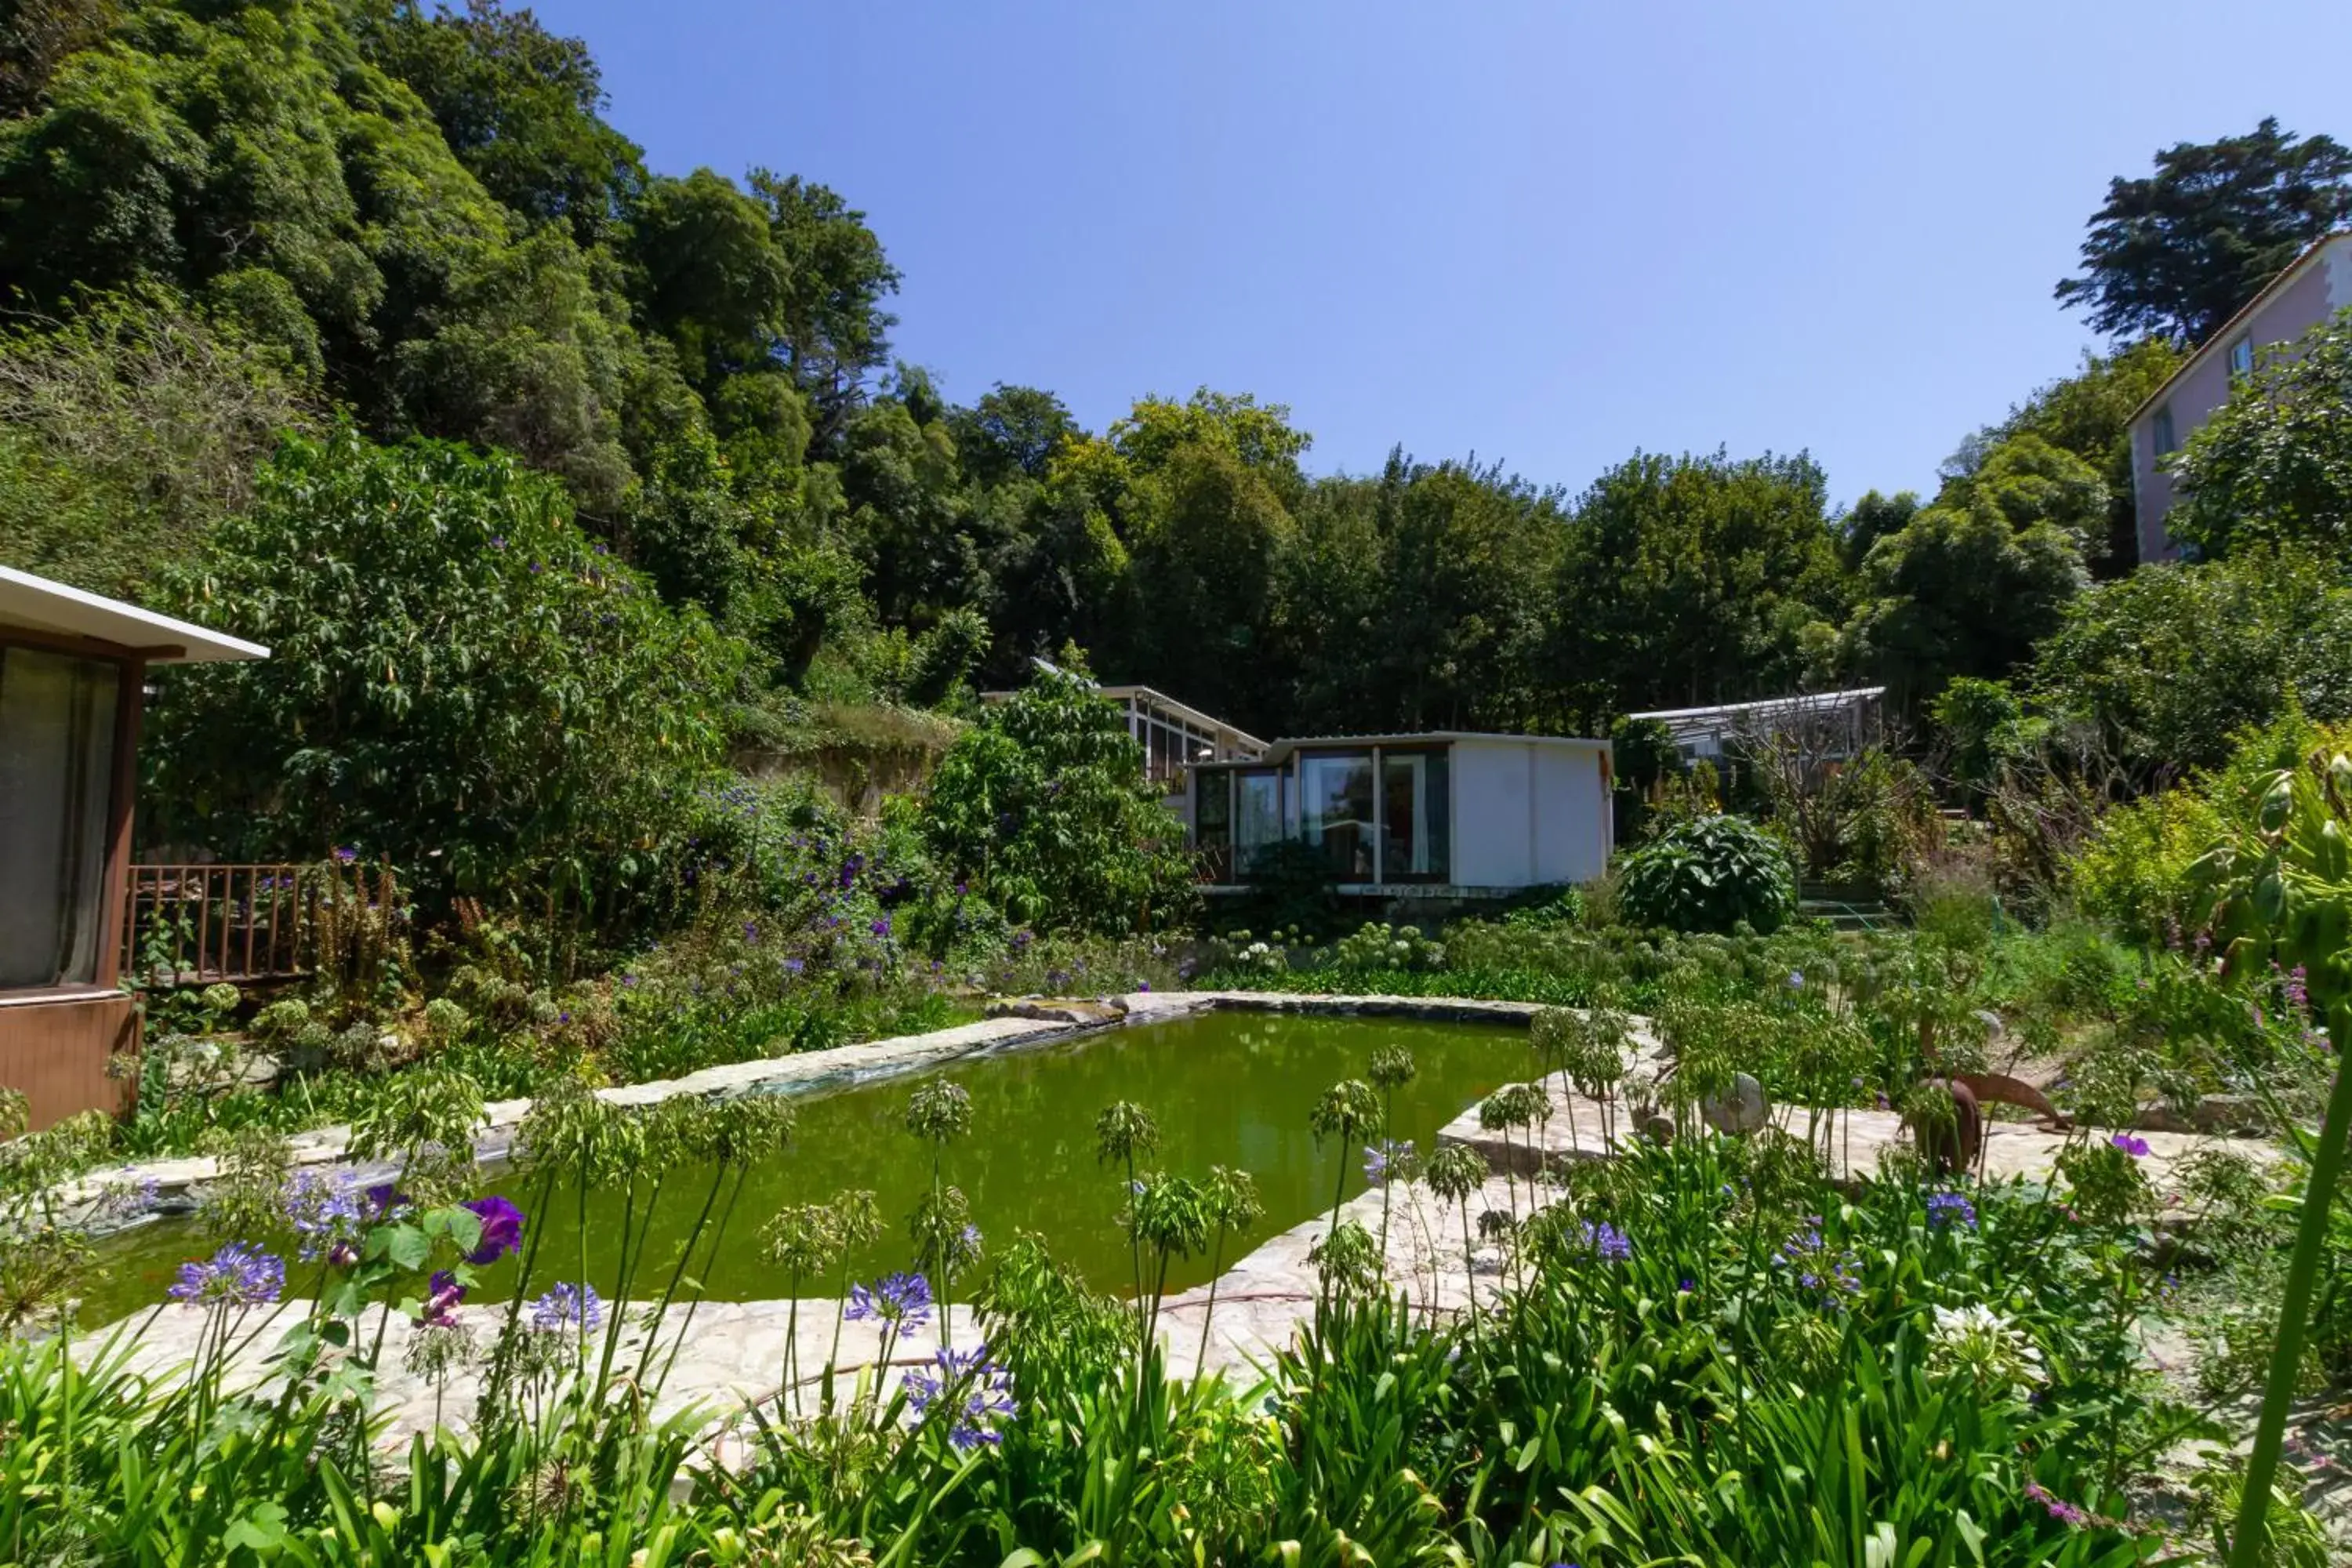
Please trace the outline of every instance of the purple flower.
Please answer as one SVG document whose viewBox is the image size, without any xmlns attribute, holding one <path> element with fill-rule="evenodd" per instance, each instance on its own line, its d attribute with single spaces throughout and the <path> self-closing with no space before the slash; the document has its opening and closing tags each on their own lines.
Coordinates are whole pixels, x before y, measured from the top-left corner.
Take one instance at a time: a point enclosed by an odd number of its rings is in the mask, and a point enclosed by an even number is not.
<svg viewBox="0 0 2352 1568">
<path fill-rule="evenodd" d="M 2051 1517 L 2072 1527 L 2080 1527 L 2088 1522 L 2088 1515 L 2080 1508 L 2057 1498 L 2035 1482 L 2029 1480 L 2023 1489 L 2027 1498 L 2041 1504 Z"/>
<path fill-rule="evenodd" d="M 1139 992 L 1149 993 L 1151 989 L 1150 984 L 1147 981 L 1139 981 L 1138 985 Z"/>
<path fill-rule="evenodd" d="M 231 1242 L 222 1246 L 209 1260 L 190 1260 L 180 1267 L 176 1282 L 166 1290 L 169 1298 L 182 1303 L 244 1307 L 278 1300 L 284 1285 L 284 1261 L 245 1242 Z"/>
<path fill-rule="evenodd" d="M 601 1300 L 593 1287 L 559 1283 L 532 1303 L 532 1326 L 538 1330 L 550 1331 L 568 1326 L 576 1326 L 586 1331 L 593 1331 L 601 1325 Z"/>
<path fill-rule="evenodd" d="M 1806 983 L 1801 971 L 1791 969 L 1787 977 L 1787 984 L 1790 990 L 1801 990 Z"/>
<path fill-rule="evenodd" d="M 460 1205 L 477 1215 L 482 1222 L 480 1240 L 475 1250 L 466 1256 L 468 1263 L 478 1267 L 488 1265 L 520 1247 L 524 1226 L 524 1214 L 504 1196 L 494 1195 L 467 1201 Z"/>
<path fill-rule="evenodd" d="M 1931 1194 L 1925 1203 L 1927 1216 L 1931 1228 L 1948 1228 L 1956 1223 L 1967 1228 L 1976 1228 L 1978 1222 L 1977 1213 L 1972 1204 L 1961 1193 L 1946 1192 Z"/>
<path fill-rule="evenodd" d="M 924 1416 L 936 1405 L 947 1405 L 955 1411 L 949 1436 L 951 1445 L 963 1451 L 1002 1441 L 998 1424 L 1018 1414 L 1008 1372 L 987 1360 L 985 1344 L 960 1353 L 944 1346 L 935 1352 L 932 1369 L 910 1372 L 904 1380 L 912 1411 Z"/>
<path fill-rule="evenodd" d="M 803 959 L 796 957 L 788 957 L 783 962 L 782 967 L 789 973 L 797 975 L 804 971 L 805 963 Z"/>
<path fill-rule="evenodd" d="M 876 918 L 870 924 L 870 929 L 873 935 L 878 938 L 887 938 L 891 934 L 892 921 L 887 914 Z"/>
<path fill-rule="evenodd" d="M 2126 1132 L 2118 1132 L 2110 1137 L 2110 1145 L 2135 1159 L 2142 1158 L 2149 1153 L 2150 1146 L 2147 1141 Z"/>
<path fill-rule="evenodd" d="M 311 1171 L 299 1172 L 289 1183 L 281 1197 L 281 1208 L 299 1241 L 299 1257 L 304 1261 L 314 1261 L 355 1240 L 364 1226 L 361 1195 L 350 1183 L 330 1180 Z"/>
<path fill-rule="evenodd" d="M 1605 1261 L 1622 1262 L 1630 1260 L 1633 1250 L 1630 1238 L 1607 1221 L 1585 1221 L 1580 1224 L 1580 1234 L 1585 1246 Z"/>
<path fill-rule="evenodd" d="M 1412 1143 L 1384 1140 L 1381 1144 L 1365 1146 L 1363 1167 L 1367 1183 L 1376 1185 L 1387 1184 L 1397 1173 L 1396 1165 L 1412 1152 Z"/>
<path fill-rule="evenodd" d="M 745 941 L 750 943 L 756 944 L 759 940 L 759 927 L 755 921 L 746 921 L 743 928 Z"/>
<path fill-rule="evenodd" d="M 959 879 L 954 885 L 954 891 L 959 898 L 967 895 L 967 881 Z"/>
<path fill-rule="evenodd" d="M 467 1289 L 457 1281 L 453 1274 L 446 1270 L 435 1273 L 431 1279 L 427 1296 L 419 1320 L 422 1324 L 436 1327 L 457 1327 L 455 1309 L 465 1298 Z"/>
<path fill-rule="evenodd" d="M 621 984 L 624 988 L 635 988 L 640 983 L 639 977 L 634 973 L 625 973 L 621 978 Z"/>
<path fill-rule="evenodd" d="M 494 535 L 490 541 L 490 546 L 495 550 L 503 550 L 506 546 L 507 541 L 503 535 Z"/>
<path fill-rule="evenodd" d="M 929 1321 L 933 1300 L 927 1279 L 921 1275 L 897 1271 L 870 1287 L 862 1283 L 853 1285 L 845 1316 L 851 1321 L 875 1320 L 896 1324 L 902 1330 L 920 1328 Z"/>
<path fill-rule="evenodd" d="M 338 846 L 332 851 L 335 859 L 340 863 L 347 865 L 355 862 L 358 858 L 358 851 L 354 847 Z"/>
</svg>

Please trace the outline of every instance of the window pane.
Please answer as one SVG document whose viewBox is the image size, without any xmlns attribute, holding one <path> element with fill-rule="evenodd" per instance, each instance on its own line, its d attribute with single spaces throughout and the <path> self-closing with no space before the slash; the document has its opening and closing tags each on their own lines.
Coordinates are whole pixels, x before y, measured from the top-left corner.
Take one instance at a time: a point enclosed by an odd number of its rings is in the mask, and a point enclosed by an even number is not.
<svg viewBox="0 0 2352 1568">
<path fill-rule="evenodd" d="M 91 983 L 96 978 L 111 776 L 114 711 L 120 673 L 112 664 L 13 647 L 0 650 L 0 990 Z"/>
<path fill-rule="evenodd" d="M 1254 868 L 1258 855 L 1268 847 L 1281 841 L 1284 836 L 1280 775 L 1270 769 L 1239 773 L 1235 779 L 1235 811 L 1233 831 L 1236 866 L 1244 876 Z"/>
<path fill-rule="evenodd" d="M 1194 773 L 1194 816 L 1196 843 L 1203 848 L 1221 847 L 1230 843 L 1232 774 L 1223 771 L 1202 771 Z"/>
<path fill-rule="evenodd" d="M 1303 841 L 1320 849 L 1328 874 L 1341 881 L 1369 881 L 1372 879 L 1373 776 L 1370 756 L 1363 752 L 1302 757 L 1300 824 Z"/>
<path fill-rule="evenodd" d="M 1386 880 L 1444 880 L 1448 875 L 1449 848 L 1446 753 L 1383 753 L 1382 842 L 1381 875 Z"/>
</svg>

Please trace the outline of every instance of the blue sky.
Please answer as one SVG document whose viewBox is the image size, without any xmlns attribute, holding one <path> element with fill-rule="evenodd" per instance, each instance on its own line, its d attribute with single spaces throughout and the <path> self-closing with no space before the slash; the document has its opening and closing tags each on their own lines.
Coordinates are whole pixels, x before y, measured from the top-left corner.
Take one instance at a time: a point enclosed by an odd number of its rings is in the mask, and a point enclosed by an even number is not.
<svg viewBox="0 0 2352 1568">
<path fill-rule="evenodd" d="M 1812 450 L 1842 500 L 1871 489 L 1925 488 L 1961 437 L 2075 363 L 2093 335 L 2050 298 L 2111 174 L 2144 173 L 2158 146 L 2248 130 L 2263 115 L 2352 142 L 2352 6 L 2335 0 L 2261 4 L 1724 4 L 1308 3 L 889 4 L 889 0 L 541 0 L 542 20 L 588 39 L 604 71 L 612 118 L 665 174 L 768 166 L 828 183 L 866 213 L 905 277 L 896 348 L 965 402 L 1001 381 L 1051 388 L 1097 429 L 1142 395 L 1212 386 L 1290 405 L 1318 471 L 1374 468 L 1394 442 L 1428 459 L 1472 453 L 1573 491 L 1634 450 Z"/>
</svg>

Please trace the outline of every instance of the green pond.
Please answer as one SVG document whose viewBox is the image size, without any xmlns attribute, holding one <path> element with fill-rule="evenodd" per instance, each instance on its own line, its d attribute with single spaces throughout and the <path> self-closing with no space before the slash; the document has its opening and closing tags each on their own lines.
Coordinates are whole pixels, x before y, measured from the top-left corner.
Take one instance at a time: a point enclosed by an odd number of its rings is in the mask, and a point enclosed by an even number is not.
<svg viewBox="0 0 2352 1568">
<path fill-rule="evenodd" d="M 1198 1177 L 1218 1163 L 1251 1172 L 1266 1207 L 1264 1222 L 1227 1248 L 1228 1264 L 1258 1242 L 1323 1210 L 1342 1175 L 1349 1195 L 1363 1190 L 1362 1149 L 1317 1143 L 1307 1127 L 1310 1108 L 1334 1080 L 1364 1075 L 1373 1050 L 1394 1042 L 1412 1051 L 1419 1074 L 1396 1095 L 1394 1136 L 1429 1146 L 1434 1131 L 1484 1095 L 1535 1070 L 1524 1030 L 1509 1027 L 1225 1011 L 972 1058 L 940 1070 L 971 1095 L 972 1131 L 946 1151 L 945 1179 L 962 1189 L 990 1245 L 1030 1231 L 1099 1288 L 1127 1293 L 1132 1278 L 1128 1250 L 1117 1222 L 1125 1178 L 1097 1164 L 1094 1124 L 1098 1110 L 1119 1099 L 1139 1102 L 1157 1118 L 1162 1139 L 1152 1166 Z M 751 1171 L 706 1285 L 712 1300 L 781 1297 L 788 1284 L 760 1255 L 757 1230 L 776 1209 L 862 1187 L 876 1191 L 888 1232 L 855 1271 L 866 1279 L 909 1264 L 904 1221 L 928 1186 L 928 1150 L 902 1129 L 908 1092 L 929 1074 L 913 1074 L 800 1095 L 791 1147 Z M 92 1321 L 106 1321 L 157 1300 L 181 1261 L 205 1248 L 183 1221 L 145 1226 L 108 1242 L 84 1310 Z M 685 1167 L 667 1172 L 651 1230 L 648 1262 L 675 1258 L 709 1189 L 709 1171 Z M 578 1194 L 562 1191 L 528 1221 L 543 1228 L 534 1292 L 551 1279 L 577 1276 L 581 1251 Z M 591 1193 L 587 1207 L 589 1277 L 609 1294 L 622 1214 L 618 1192 Z M 520 1264 L 511 1260 L 485 1270 L 474 1300 L 499 1300 L 513 1290 Z M 509 1172 L 494 1168 L 487 1186 L 532 1211 L 534 1195 Z M 1171 1269 L 1171 1290 L 1205 1282 L 1210 1264 L 1204 1257 Z M 307 1268 L 289 1264 L 289 1290 L 308 1291 Z M 651 1270 L 656 1290 L 667 1269 Z"/>
</svg>

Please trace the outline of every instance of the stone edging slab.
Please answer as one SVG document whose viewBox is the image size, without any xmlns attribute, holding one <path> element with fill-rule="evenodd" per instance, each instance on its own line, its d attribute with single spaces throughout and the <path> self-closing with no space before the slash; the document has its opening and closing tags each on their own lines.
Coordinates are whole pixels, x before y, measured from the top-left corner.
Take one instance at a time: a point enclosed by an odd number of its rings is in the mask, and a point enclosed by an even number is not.
<svg viewBox="0 0 2352 1568">
<path fill-rule="evenodd" d="M 1051 1005 L 1025 1007 L 1026 1016 L 1004 1016 L 927 1033 L 714 1067 L 677 1078 L 599 1089 L 598 1098 L 615 1105 L 644 1106 L 683 1096 L 715 1098 L 848 1085 L 925 1069 L 954 1060 L 1133 1024 L 1149 1024 L 1217 1009 L 1412 1018 L 1436 1022 L 1524 1024 L 1542 1005 L 1475 999 L 1235 991 L 1137 992 L 1104 1000 L 1102 1016 L 1057 1016 Z M 99 1167 L 59 1187 L 56 1194 L 69 1219 L 83 1223 L 98 1211 L 110 1190 L 154 1184 L 163 1213 L 186 1209 L 191 1189 L 218 1175 L 218 1161 L 209 1156 L 184 1156 Z M 341 1123 L 290 1136 L 294 1167 L 346 1166 L 356 1175 L 389 1175 L 388 1169 L 352 1163 L 346 1156 L 352 1129 Z M 478 1152 L 486 1159 L 504 1158 L 533 1101 L 526 1098 L 489 1102 L 478 1132 Z"/>
</svg>

